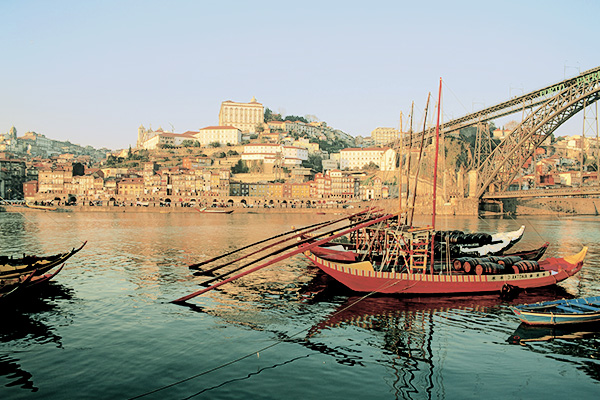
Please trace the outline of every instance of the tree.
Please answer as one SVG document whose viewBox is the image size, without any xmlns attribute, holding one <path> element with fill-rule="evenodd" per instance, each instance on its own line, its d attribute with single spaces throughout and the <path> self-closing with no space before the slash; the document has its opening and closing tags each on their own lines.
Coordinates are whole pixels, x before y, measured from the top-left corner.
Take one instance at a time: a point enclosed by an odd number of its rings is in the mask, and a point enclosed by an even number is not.
<svg viewBox="0 0 600 400">
<path fill-rule="evenodd" d="M 228 156 L 232 156 L 239 155 L 239 153 L 237 151 L 233 150 L 228 150 L 226 154 Z"/>
<path fill-rule="evenodd" d="M 213 148 L 217 148 L 221 147 L 221 146 L 220 142 L 216 141 L 209 143 L 209 146 Z"/>
<path fill-rule="evenodd" d="M 309 159 L 302 162 L 302 166 L 307 168 L 311 168 L 313 170 L 317 172 L 322 172 L 323 169 L 322 164 L 322 156 L 319 154 L 309 154 L 308 158 Z"/>
<path fill-rule="evenodd" d="M 308 124 L 308 121 L 304 117 L 292 115 L 291 115 L 284 117 L 284 121 L 300 121 L 304 123 Z"/>
<path fill-rule="evenodd" d="M 237 164 L 231 167 L 231 169 L 232 173 L 236 174 L 243 173 L 248 173 L 249 170 L 245 163 L 245 162 L 240 159 L 241 160 L 238 160 Z"/>
<path fill-rule="evenodd" d="M 188 139 L 186 139 L 182 141 L 182 146 L 185 147 L 199 147 L 200 145 L 200 143 L 196 140 Z"/>
<path fill-rule="evenodd" d="M 265 109 L 264 118 L 264 122 L 277 121 L 283 121 L 280 114 L 275 114 L 268 108 Z"/>
<path fill-rule="evenodd" d="M 369 170 L 379 170 L 380 167 L 372 161 L 367 165 L 363 166 L 363 168 L 362 169 L 366 171 Z"/>
</svg>

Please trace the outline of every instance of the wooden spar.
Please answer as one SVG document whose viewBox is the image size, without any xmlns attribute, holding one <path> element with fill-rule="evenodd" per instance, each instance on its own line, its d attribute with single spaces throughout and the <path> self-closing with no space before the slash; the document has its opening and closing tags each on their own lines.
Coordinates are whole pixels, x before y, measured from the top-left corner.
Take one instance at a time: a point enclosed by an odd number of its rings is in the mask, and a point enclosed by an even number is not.
<svg viewBox="0 0 600 400">
<path fill-rule="evenodd" d="M 436 209 L 437 181 L 438 160 L 439 156 L 439 129 L 440 121 L 441 99 L 442 83 L 442 79 L 440 78 L 438 98 L 437 118 L 436 127 L 436 139 L 434 159 L 433 195 L 433 199 L 432 202 L 433 206 L 432 215 L 432 228 L 435 233 Z M 430 274 L 433 274 L 434 262 L 434 246 L 435 234 L 433 234 L 431 240 Z"/>
<path fill-rule="evenodd" d="M 409 131 L 409 142 L 407 158 L 407 163 L 406 174 L 407 178 L 406 193 L 406 205 L 407 211 L 405 215 L 405 225 L 408 221 L 408 214 L 410 195 L 410 176 L 412 148 L 413 132 L 413 122 L 414 104 L 414 100 L 411 105 L 411 109 Z M 401 194 L 402 188 L 400 185 L 399 193 Z"/>
<path fill-rule="evenodd" d="M 415 174 L 415 179 L 414 190 L 412 194 L 412 207 L 410 211 L 410 217 L 409 226 L 413 225 L 414 210 L 416 199 L 418 179 L 420 170 L 420 166 L 422 161 L 422 157 L 424 145 L 425 132 L 426 128 L 427 116 L 431 94 L 429 92 L 426 105 L 425 112 L 421 141 L 419 157 L 419 161 L 417 165 L 417 170 Z"/>
<path fill-rule="evenodd" d="M 315 240 L 321 237 L 331 234 L 333 232 L 329 231 L 308 238 L 289 245 L 283 248 L 276 250 L 264 255 L 257 259 L 250 262 L 244 264 L 234 269 L 201 283 L 205 285 L 224 278 L 224 277 L 248 267 L 249 266 L 265 259 L 293 248 Z M 350 228 L 355 226 L 361 223 L 360 221 L 349 224 L 346 228 Z M 195 273 L 196 276 L 199 273 Z"/>
<path fill-rule="evenodd" d="M 261 248 L 243 256 L 236 259 L 214 267 L 207 270 L 201 272 L 201 274 L 209 274 L 241 260 L 268 249 L 285 242 L 289 241 L 302 235 L 342 221 L 346 219 L 366 213 L 373 209 L 367 209 L 360 212 L 340 218 L 333 220 L 327 221 L 319 224 L 315 224 L 308 227 L 294 230 L 287 233 L 288 234 L 293 233 L 300 230 L 301 232 L 295 235 L 288 238 L 283 239 L 277 242 Z M 280 236 L 282 235 L 278 235 L 274 237 L 266 240 L 269 240 Z M 262 243 L 263 241 L 257 243 Z"/>
<path fill-rule="evenodd" d="M 244 264 L 234 269 L 215 277 L 202 282 L 203 285 L 206 285 L 218 280 L 222 279 L 227 276 L 246 268 L 251 265 L 268 258 L 281 253 L 290 249 L 310 242 L 321 237 L 331 234 L 333 232 L 325 232 L 286 246 L 285 247 L 271 252 L 262 256 L 257 259 Z M 355 226 L 361 222 L 357 222 L 350 225 L 351 226 Z"/>
<path fill-rule="evenodd" d="M 368 221 L 362 223 L 356 226 L 337 233 L 328 238 L 322 239 L 275 258 L 267 262 L 250 269 L 209 287 L 195 292 L 175 300 L 171 303 L 181 303 L 221 286 L 227 283 L 256 271 L 275 263 L 283 260 L 292 256 L 326 243 L 336 238 L 346 234 L 369 226 L 391 218 L 398 215 L 397 213 L 393 214 L 390 214 Z"/>
<path fill-rule="evenodd" d="M 188 268 L 193 269 L 199 269 L 200 266 L 210 263 L 238 252 L 265 242 L 284 236 L 311 228 L 326 224 L 338 222 L 345 219 L 365 213 L 371 211 L 371 209 L 367 209 L 358 213 L 347 216 L 343 218 L 337 220 L 333 220 L 322 222 L 307 226 L 308 227 L 299 228 L 286 232 L 249 244 L 232 251 L 198 263 L 189 265 Z M 286 240 L 292 239 L 294 237 L 287 239 Z M 208 273 L 210 270 L 204 272 Z"/>
</svg>

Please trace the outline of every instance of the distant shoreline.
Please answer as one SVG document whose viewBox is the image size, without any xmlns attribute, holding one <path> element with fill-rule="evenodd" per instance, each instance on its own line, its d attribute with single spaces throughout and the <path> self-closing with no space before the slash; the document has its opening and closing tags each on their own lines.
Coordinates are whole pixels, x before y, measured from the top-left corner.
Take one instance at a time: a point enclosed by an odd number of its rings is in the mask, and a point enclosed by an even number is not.
<svg viewBox="0 0 600 400">
<path fill-rule="evenodd" d="M 18 213 L 38 213 L 42 212 L 55 213 L 68 212 L 66 213 L 79 212 L 105 212 L 128 213 L 199 213 L 200 207 L 159 207 L 127 206 L 123 207 L 117 206 L 77 206 L 57 207 L 55 211 L 30 208 L 25 206 L 8 205 L 0 206 L 0 211 Z M 279 214 L 283 213 L 306 214 L 338 214 L 343 213 L 352 214 L 355 210 L 359 210 L 363 207 L 350 208 L 348 209 L 341 207 L 306 208 L 278 207 L 269 208 L 259 207 L 232 207 L 222 208 L 225 210 L 233 210 L 233 213 L 258 214 Z M 209 215 L 219 215 L 219 213 L 212 213 Z"/>
</svg>

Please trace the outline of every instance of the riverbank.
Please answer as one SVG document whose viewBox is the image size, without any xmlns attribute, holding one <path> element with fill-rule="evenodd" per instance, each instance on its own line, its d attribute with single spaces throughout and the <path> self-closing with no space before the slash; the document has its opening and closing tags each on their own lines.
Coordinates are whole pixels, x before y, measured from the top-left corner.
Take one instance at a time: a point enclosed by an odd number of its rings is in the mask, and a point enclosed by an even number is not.
<svg viewBox="0 0 600 400">
<path fill-rule="evenodd" d="M 514 214 L 519 215 L 599 215 L 600 205 L 600 198 L 540 198 L 536 199 L 519 200 L 516 204 Z M 397 199 L 375 202 L 359 202 L 348 204 L 324 204 L 308 208 L 301 206 L 249 207 L 234 206 L 225 208 L 225 210 L 232 210 L 236 213 L 261 214 L 336 214 L 345 213 L 350 214 L 362 209 L 373 206 L 379 207 L 388 212 L 397 212 Z M 25 206 L 11 205 L 0 206 L 0 212 L 112 212 L 135 213 L 199 213 L 199 207 L 182 207 L 176 205 L 167 207 L 151 206 L 71 206 L 57 207 L 56 211 L 29 208 Z M 477 215 L 477 208 L 472 200 L 466 200 L 450 205 L 438 205 L 438 215 L 454 215 L 473 216 Z M 415 208 L 415 215 L 427 215 L 431 213 L 431 207 L 428 203 Z"/>
</svg>

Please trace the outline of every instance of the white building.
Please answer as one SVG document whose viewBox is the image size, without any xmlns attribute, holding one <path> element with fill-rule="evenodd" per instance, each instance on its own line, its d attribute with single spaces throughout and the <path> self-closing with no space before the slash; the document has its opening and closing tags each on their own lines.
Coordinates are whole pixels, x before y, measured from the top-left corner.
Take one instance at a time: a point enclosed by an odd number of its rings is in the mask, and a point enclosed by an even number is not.
<svg viewBox="0 0 600 400">
<path fill-rule="evenodd" d="M 396 152 L 390 148 L 375 148 L 348 148 L 340 151 L 340 169 L 361 169 L 371 163 L 373 163 L 378 166 L 380 170 L 385 171 L 395 170 L 396 160 Z"/>
<path fill-rule="evenodd" d="M 231 101 L 230 100 L 222 102 L 219 114 L 219 126 L 232 126 L 237 128 L 244 132 L 256 133 L 256 125 L 264 123 L 264 108 L 262 104 L 257 102 L 257 100 L 253 97 L 249 103 L 239 103 Z"/>
<path fill-rule="evenodd" d="M 141 143 L 141 148 L 150 150 L 159 148 L 162 146 L 167 145 L 176 147 L 181 146 L 184 140 L 188 140 L 197 141 L 196 137 L 193 135 L 197 132 L 189 132 L 180 134 L 174 133 L 170 133 L 166 132 L 157 134 L 144 142 Z"/>
<path fill-rule="evenodd" d="M 222 145 L 228 145 L 226 144 L 236 145 L 240 143 L 242 139 L 242 134 L 240 129 L 232 126 L 211 126 L 200 129 L 194 136 L 202 146 L 207 146 L 212 143 L 217 142 Z"/>
<path fill-rule="evenodd" d="M 287 166 L 294 166 L 301 165 L 303 161 L 308 160 L 308 150 L 304 148 L 293 146 L 287 146 L 279 144 L 265 143 L 260 144 L 249 144 L 244 146 L 244 151 L 241 156 L 241 159 L 247 161 L 262 161 L 266 163 L 274 163 L 280 160 L 282 165 Z"/>
</svg>

